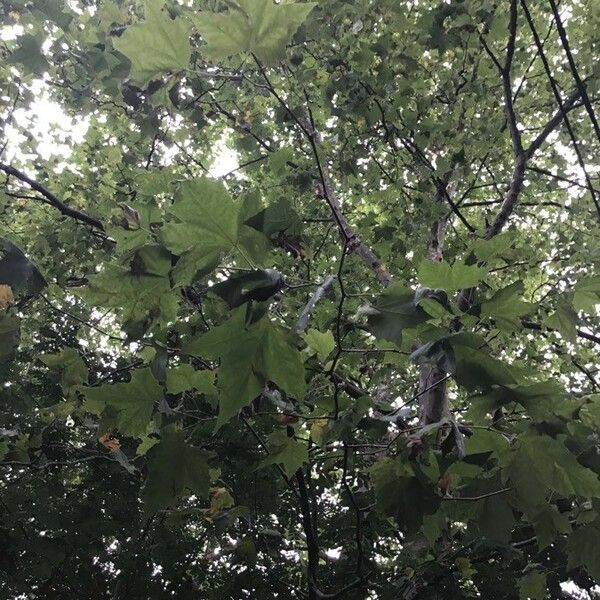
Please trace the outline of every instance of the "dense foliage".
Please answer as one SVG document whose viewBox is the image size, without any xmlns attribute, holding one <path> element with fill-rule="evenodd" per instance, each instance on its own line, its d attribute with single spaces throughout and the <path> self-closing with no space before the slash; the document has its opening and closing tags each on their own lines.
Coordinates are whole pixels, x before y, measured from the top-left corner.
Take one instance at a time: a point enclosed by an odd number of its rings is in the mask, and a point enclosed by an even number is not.
<svg viewBox="0 0 600 600">
<path fill-rule="evenodd" d="M 5 598 L 221 599 L 260 598 L 564 598 L 587 593 L 600 578 L 600 336 L 600 207 L 598 99 L 600 92 L 600 4 L 591 0 L 321 0 L 315 3 L 265 0 L 4 0 L 0 5 L 1 214 L 0 295 L 0 597 Z M 43 148 L 39 138 L 40 99 L 63 110 Z"/>
</svg>

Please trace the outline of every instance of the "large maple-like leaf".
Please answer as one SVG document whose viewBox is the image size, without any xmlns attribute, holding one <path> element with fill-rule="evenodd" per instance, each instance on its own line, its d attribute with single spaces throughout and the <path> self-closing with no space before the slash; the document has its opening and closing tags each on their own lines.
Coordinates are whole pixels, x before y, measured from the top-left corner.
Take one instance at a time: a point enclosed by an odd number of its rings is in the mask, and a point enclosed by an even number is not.
<svg viewBox="0 0 600 600">
<path fill-rule="evenodd" d="M 190 60 L 191 52 L 189 41 L 189 26 L 182 18 L 171 19 L 166 9 L 159 0 L 152 0 L 147 3 L 145 20 L 131 26 L 118 38 L 114 42 L 114 46 L 131 61 L 130 81 L 143 87 L 151 80 L 171 71 L 178 71 L 186 69 Z"/>
<path fill-rule="evenodd" d="M 186 346 L 185 351 L 193 355 L 221 360 L 217 386 L 220 392 L 220 411 L 217 425 L 221 425 L 254 399 L 262 390 L 266 382 L 271 381 L 295 397 L 302 397 L 305 388 L 303 363 L 299 351 L 288 342 L 285 331 L 265 318 L 249 326 L 245 325 L 245 308 L 236 309 L 230 320 L 194 340 Z"/>
<path fill-rule="evenodd" d="M 273 63 L 282 57 L 289 42 L 316 3 L 293 3 L 283 2 L 277 5 L 271 0 L 238 0 L 230 3 L 231 9 L 226 13 L 200 12 L 195 19 L 196 26 L 203 38 L 207 43 L 204 53 L 211 58 L 220 59 L 244 52 L 252 53 L 266 63 Z"/>
</svg>

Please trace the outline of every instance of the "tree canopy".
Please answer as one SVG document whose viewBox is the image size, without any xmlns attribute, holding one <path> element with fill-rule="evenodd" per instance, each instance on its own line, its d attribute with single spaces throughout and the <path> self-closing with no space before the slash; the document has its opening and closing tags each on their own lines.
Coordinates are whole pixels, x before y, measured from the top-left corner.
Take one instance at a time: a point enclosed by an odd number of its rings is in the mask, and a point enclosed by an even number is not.
<svg viewBox="0 0 600 600">
<path fill-rule="evenodd" d="M 350 599 L 568 598 L 591 593 L 600 577 L 600 180 L 599 175 L 600 5 L 593 0 L 189 0 L 4 0 L 0 5 L 0 213 L 0 595 L 4 598 L 218 599 L 267 598 Z M 50 105 L 57 114 L 43 140 L 40 126 Z"/>
</svg>

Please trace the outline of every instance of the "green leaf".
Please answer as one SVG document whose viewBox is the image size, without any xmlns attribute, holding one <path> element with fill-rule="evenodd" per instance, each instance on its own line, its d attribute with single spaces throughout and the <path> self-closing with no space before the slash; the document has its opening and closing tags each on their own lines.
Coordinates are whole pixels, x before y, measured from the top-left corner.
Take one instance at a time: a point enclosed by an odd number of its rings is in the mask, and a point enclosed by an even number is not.
<svg viewBox="0 0 600 600">
<path fill-rule="evenodd" d="M 539 550 L 543 550 L 556 540 L 559 535 L 571 532 L 571 526 L 567 515 L 559 512 L 554 505 L 547 505 L 542 507 L 531 516 L 531 521 L 535 531 Z"/>
<path fill-rule="evenodd" d="M 429 319 L 429 315 L 419 305 L 419 301 L 426 297 L 438 300 L 435 290 L 422 290 L 415 292 L 399 283 L 396 283 L 387 288 L 377 299 L 373 306 L 361 307 L 361 313 L 366 314 L 369 327 L 376 337 L 384 339 L 400 344 L 402 339 L 402 329 L 416 327 Z"/>
<path fill-rule="evenodd" d="M 466 265 L 460 262 L 456 262 L 451 265 L 445 262 L 440 262 L 425 260 L 420 263 L 418 276 L 419 280 L 423 286 L 430 288 L 435 288 L 444 289 L 450 291 L 458 290 L 477 286 L 487 273 L 486 269 L 471 265 Z"/>
<path fill-rule="evenodd" d="M 324 363 L 329 355 L 335 347 L 335 340 L 331 331 L 321 332 L 315 329 L 309 329 L 304 336 L 305 341 L 310 349 L 316 353 L 320 361 Z"/>
<path fill-rule="evenodd" d="M 179 189 L 175 202 L 169 211 L 177 221 L 165 224 L 161 230 L 161 237 L 166 247 L 175 254 L 190 259 L 193 265 L 193 273 L 197 272 L 218 261 L 221 256 L 234 250 L 238 245 L 240 231 L 238 221 L 238 215 L 241 205 L 233 201 L 222 183 L 203 178 L 184 182 Z"/>
<path fill-rule="evenodd" d="M 515 238 L 514 232 L 510 231 L 499 234 L 488 240 L 480 238 L 475 239 L 471 244 L 471 248 L 478 260 L 483 261 L 490 261 L 490 259 L 497 257 L 508 251 Z"/>
<path fill-rule="evenodd" d="M 585 290 L 575 291 L 573 295 L 573 306 L 576 310 L 580 310 L 590 314 L 594 314 L 597 312 L 597 308 L 600 304 L 600 295 L 594 292 Z"/>
<path fill-rule="evenodd" d="M 72 388 L 87 383 L 88 377 L 88 370 L 85 363 L 75 348 L 66 347 L 56 354 L 48 354 L 40 356 L 40 360 L 49 367 L 58 372 L 61 385 L 65 393 L 70 392 Z"/>
<path fill-rule="evenodd" d="M 7 365 L 13 358 L 20 339 L 20 320 L 14 315 L 0 312 L 0 366 Z"/>
<path fill-rule="evenodd" d="M 152 275 L 135 275 L 130 271 L 117 265 L 111 265 L 103 271 L 90 277 L 88 286 L 77 290 L 77 294 L 93 306 L 99 306 L 114 309 L 123 318 L 126 328 L 140 324 L 143 331 L 155 322 L 164 325 L 176 318 L 177 310 L 177 297 L 172 293 L 169 278 Z"/>
<path fill-rule="evenodd" d="M 520 383 L 519 372 L 512 366 L 504 362 L 489 356 L 483 347 L 483 342 L 473 346 L 460 343 L 465 339 L 459 336 L 449 338 L 453 347 L 456 366 L 455 375 L 456 381 L 470 391 L 478 389 L 486 390 L 491 388 L 495 385 L 508 385 Z"/>
<path fill-rule="evenodd" d="M 152 514 L 163 509 L 171 507 L 188 493 L 192 493 L 204 498 L 208 496 L 210 480 L 209 470 L 206 452 L 201 449 L 187 444 L 183 432 L 174 432 L 168 431 L 163 434 L 160 442 L 149 449 L 147 453 L 148 463 L 148 475 L 143 492 L 146 514 Z"/>
<path fill-rule="evenodd" d="M 499 290 L 488 300 L 482 303 L 481 308 L 481 317 L 491 316 L 495 317 L 514 318 L 522 316 L 526 314 L 532 310 L 533 306 L 521 299 L 524 289 L 524 285 L 522 281 L 517 281 Z"/>
<path fill-rule="evenodd" d="M 544 320 L 544 324 L 549 328 L 557 330 L 561 335 L 562 337 L 571 342 L 575 341 L 577 337 L 577 327 L 578 319 L 577 314 L 569 303 L 562 301 L 564 302 L 559 303 L 555 312 Z"/>
<path fill-rule="evenodd" d="M 7 64 L 16 64 L 21 63 L 27 70 L 27 72 L 41 75 L 50 68 L 48 62 L 42 51 L 42 43 L 44 38 L 37 37 L 30 34 L 24 34 L 17 39 L 19 46 L 8 56 Z"/>
<path fill-rule="evenodd" d="M 569 537 L 567 545 L 568 553 L 568 570 L 581 565 L 585 567 L 589 574 L 598 581 L 600 578 L 600 544 L 597 543 L 600 538 L 600 527 L 596 523 L 577 528 Z"/>
<path fill-rule="evenodd" d="M 546 435 L 542 436 L 527 435 L 520 437 L 511 454 L 508 469 L 509 479 L 520 499 L 525 502 L 527 506 L 538 506 L 543 501 L 546 494 L 553 492 L 566 497 L 579 496 L 585 498 L 600 497 L 600 482 L 597 475 L 589 469 L 581 465 L 563 443 Z"/>
<path fill-rule="evenodd" d="M 512 509 L 505 496 L 505 495 L 496 494 L 484 499 L 482 503 L 482 507 L 481 512 L 477 521 L 478 528 L 482 536 L 491 541 L 503 544 L 508 544 L 510 540 L 515 521 Z"/>
<path fill-rule="evenodd" d="M 229 320 L 194 340 L 184 348 L 185 352 L 197 356 L 221 360 L 217 385 L 220 395 L 220 408 L 217 426 L 221 425 L 228 420 L 260 394 L 266 383 L 270 381 L 298 399 L 302 398 L 305 386 L 303 365 L 300 352 L 288 342 L 286 332 L 266 318 L 248 326 L 245 322 L 246 310 L 242 307 L 235 311 Z"/>
<path fill-rule="evenodd" d="M 371 473 L 378 509 L 387 516 L 396 518 L 401 528 L 409 535 L 419 530 L 423 522 L 424 515 L 435 513 L 441 500 L 434 492 L 432 487 L 421 483 L 399 459 L 382 459 L 371 468 Z"/>
<path fill-rule="evenodd" d="M 585 277 L 577 281 L 573 289 L 577 292 L 590 292 L 595 294 L 600 295 L 600 276 L 593 276 L 589 277 Z"/>
<path fill-rule="evenodd" d="M 190 26 L 181 18 L 171 19 L 166 8 L 160 0 L 147 0 L 145 20 L 129 27 L 120 37 L 115 39 L 113 43 L 116 49 L 126 56 L 131 62 L 130 80 L 141 87 L 146 86 L 150 81 L 170 72 L 183 70 L 187 68 L 191 57 L 191 49 L 189 41 Z"/>
<path fill-rule="evenodd" d="M 131 270 L 134 275 L 153 275 L 159 277 L 167 277 L 171 269 L 171 255 L 162 246 L 154 245 L 140 247 L 135 251 L 131 260 Z"/>
<path fill-rule="evenodd" d="M 532 570 L 518 580 L 519 596 L 520 600 L 543 600 L 546 596 L 546 575 L 538 571 Z"/>
<path fill-rule="evenodd" d="M 292 477 L 300 467 L 308 461 L 308 448 L 307 444 L 287 436 L 285 432 L 280 430 L 272 433 L 268 438 L 269 456 L 263 461 L 263 465 L 278 464 L 283 467 L 288 477 Z"/>
<path fill-rule="evenodd" d="M 215 392 L 214 384 L 215 374 L 213 371 L 205 370 L 197 370 L 191 365 L 187 364 L 183 364 L 166 370 L 166 391 L 172 394 L 177 394 L 194 389 L 199 393 L 210 394 Z"/>
<path fill-rule="evenodd" d="M 316 3 L 297 3 L 283 2 L 277 5 L 271 0 L 233 0 L 229 3 L 230 9 L 227 13 L 200 12 L 195 16 L 196 27 L 207 44 L 202 50 L 211 59 L 222 59 L 244 52 L 253 53 L 266 64 L 274 64 L 285 56 L 285 48 Z"/>
<path fill-rule="evenodd" d="M 294 236 L 300 234 L 302 229 L 302 219 L 292 207 L 288 199 L 282 198 L 275 203 L 270 205 L 256 214 L 246 221 L 247 225 L 265 234 L 265 236 L 271 238 L 284 232 L 288 235 Z"/>
<path fill-rule="evenodd" d="M 595 395 L 589 398 L 589 402 L 582 407 L 579 414 L 582 423 L 587 425 L 594 430 L 600 430 L 600 395 Z"/>
<path fill-rule="evenodd" d="M 130 382 L 105 385 L 97 387 L 90 387 L 83 389 L 86 400 L 83 406 L 84 410 L 93 414 L 100 415 L 107 410 L 115 414 L 114 425 L 122 434 L 140 438 L 146 431 L 155 405 L 163 396 L 162 389 L 151 373 L 149 369 L 138 369 L 132 373 Z"/>
</svg>

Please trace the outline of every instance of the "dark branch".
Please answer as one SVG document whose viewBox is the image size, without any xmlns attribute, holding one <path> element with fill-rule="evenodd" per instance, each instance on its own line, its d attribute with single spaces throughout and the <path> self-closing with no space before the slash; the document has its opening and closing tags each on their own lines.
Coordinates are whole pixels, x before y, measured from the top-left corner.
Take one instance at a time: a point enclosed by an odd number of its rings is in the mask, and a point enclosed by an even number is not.
<svg viewBox="0 0 600 600">
<path fill-rule="evenodd" d="M 521 0 L 521 4 L 523 8 L 525 16 L 537 47 L 551 88 L 566 128 L 571 139 L 578 163 L 583 172 L 594 204 L 600 217 L 600 202 L 597 197 L 589 175 L 586 168 L 578 143 L 563 103 L 556 83 L 554 80 L 550 66 L 544 51 L 542 42 L 540 38 L 532 18 L 525 0 Z"/>
<path fill-rule="evenodd" d="M 571 72 L 576 83 L 577 88 L 581 95 L 583 102 L 588 114 L 599 142 L 600 142 L 600 127 L 597 120 L 594 109 L 589 97 L 584 83 L 580 76 L 571 51 L 566 32 L 561 19 L 555 0 L 550 0 L 552 10 L 556 23 L 562 45 L 568 60 Z"/>
<path fill-rule="evenodd" d="M 46 199 L 48 203 L 65 215 L 87 224 L 104 232 L 104 227 L 101 221 L 67 205 L 45 187 L 33 180 L 21 171 L 7 164 L 0 163 L 0 170 L 4 171 L 7 175 L 15 177 L 26 184 L 39 193 Z"/>
</svg>

